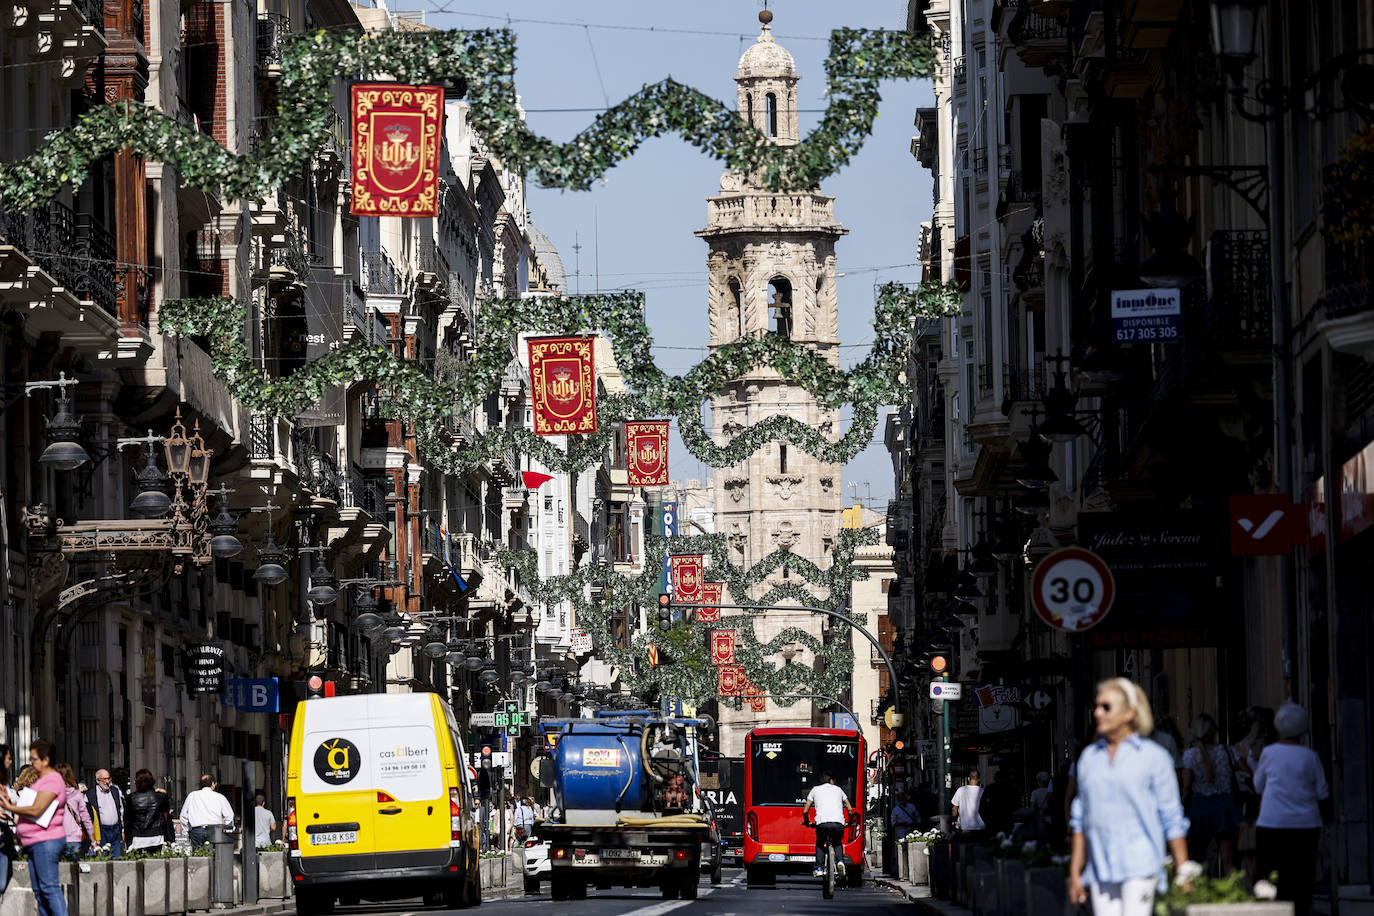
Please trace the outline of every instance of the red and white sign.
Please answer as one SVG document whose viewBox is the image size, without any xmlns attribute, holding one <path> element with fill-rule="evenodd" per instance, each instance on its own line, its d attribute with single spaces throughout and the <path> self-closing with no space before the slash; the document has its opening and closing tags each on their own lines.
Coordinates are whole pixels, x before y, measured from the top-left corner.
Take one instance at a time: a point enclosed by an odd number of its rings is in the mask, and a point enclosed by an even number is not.
<svg viewBox="0 0 1374 916">
<path fill-rule="evenodd" d="M 1096 554 L 1078 547 L 1070 547 L 1054 551 L 1036 567 L 1032 581 L 1032 600 L 1038 614 L 1048 625 L 1070 632 L 1085 630 L 1101 622 L 1111 608 L 1116 585 L 1110 569 Z"/>
<path fill-rule="evenodd" d="M 736 640 L 737 631 L 733 629 L 712 630 L 710 635 L 711 661 L 712 665 L 726 666 L 735 664 Z"/>
<path fill-rule="evenodd" d="M 696 609 L 696 621 L 701 622 L 719 622 L 721 618 L 721 612 L 718 604 L 723 596 L 723 583 L 715 583 L 707 582 L 703 583 L 701 596 L 702 606 Z"/>
<path fill-rule="evenodd" d="M 594 337 L 548 337 L 528 339 L 534 430 L 535 435 L 589 434 L 597 432 Z"/>
<path fill-rule="evenodd" d="M 699 603 L 703 598 L 704 575 L 704 555 L 682 555 L 671 557 L 670 562 L 673 601 L 692 604 Z"/>
<path fill-rule="evenodd" d="M 362 216 L 435 217 L 438 213 L 438 185 L 444 111 L 442 86 L 357 83 L 351 87 L 352 166 L 351 213 Z"/>
<path fill-rule="evenodd" d="M 579 655 L 591 652 L 593 649 L 593 641 L 590 633 L 585 628 L 572 628 L 570 636 L 570 648 L 573 653 Z"/>
<path fill-rule="evenodd" d="M 1287 494 L 1262 494 L 1258 495 L 1233 495 L 1230 499 L 1230 531 L 1231 553 L 1235 556 L 1263 556 L 1286 555 L 1290 553 L 1300 533 L 1301 506 L 1295 506 Z"/>
</svg>

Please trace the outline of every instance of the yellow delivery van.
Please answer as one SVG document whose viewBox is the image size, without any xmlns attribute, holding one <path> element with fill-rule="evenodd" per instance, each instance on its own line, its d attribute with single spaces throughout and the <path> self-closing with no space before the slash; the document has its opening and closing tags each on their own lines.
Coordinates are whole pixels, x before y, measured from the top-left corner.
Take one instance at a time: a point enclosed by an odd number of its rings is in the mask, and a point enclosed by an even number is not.
<svg viewBox="0 0 1374 916">
<path fill-rule="evenodd" d="M 452 713 L 435 693 L 358 695 L 304 700 L 297 706 L 288 754 L 284 831 L 299 916 L 330 913 L 336 903 L 424 896 L 427 902 L 453 907 L 479 904 L 481 893 L 477 820 L 462 740 Z"/>
</svg>

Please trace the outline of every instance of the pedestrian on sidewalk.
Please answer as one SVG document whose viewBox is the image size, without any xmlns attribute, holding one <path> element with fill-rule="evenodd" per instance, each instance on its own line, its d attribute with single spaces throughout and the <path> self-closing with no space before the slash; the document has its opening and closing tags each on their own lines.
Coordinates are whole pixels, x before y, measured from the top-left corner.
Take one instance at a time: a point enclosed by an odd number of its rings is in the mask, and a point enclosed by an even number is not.
<svg viewBox="0 0 1374 916">
<path fill-rule="evenodd" d="M 979 772 L 974 768 L 968 771 L 966 784 L 955 791 L 951 802 L 953 819 L 958 830 L 967 833 L 977 833 L 985 829 L 986 825 L 980 814 L 980 808 L 984 794 Z"/>
<path fill-rule="evenodd" d="M 512 814 L 512 821 L 515 841 L 515 845 L 522 845 L 529 835 L 535 820 L 535 813 L 530 799 L 521 796 L 516 801 Z"/>
<path fill-rule="evenodd" d="M 1298 743 L 1309 727 L 1308 715 L 1300 705 L 1289 702 L 1280 707 L 1274 718 L 1279 741 L 1263 749 L 1254 773 L 1254 786 L 1262 795 L 1257 824 L 1259 878 L 1278 872 L 1278 898 L 1294 902 L 1295 916 L 1307 916 L 1311 912 L 1313 887 L 1321 828 L 1330 817 L 1329 789 L 1320 759 L 1315 752 Z"/>
<path fill-rule="evenodd" d="M 1235 757 L 1238 763 L 1238 802 L 1240 810 L 1237 840 L 1237 852 L 1248 879 L 1253 883 L 1258 877 L 1257 821 L 1261 802 L 1260 795 L 1253 782 L 1253 776 L 1264 748 L 1278 741 L 1278 736 L 1274 726 L 1274 709 L 1261 706 L 1251 706 L 1241 712 L 1238 718 L 1238 730 L 1244 737 L 1234 745 Z"/>
<path fill-rule="evenodd" d="M 1069 871 L 1069 902 L 1081 905 L 1091 898 L 1093 916 L 1152 916 L 1154 896 L 1163 878 L 1161 862 L 1166 846 L 1174 861 L 1177 880 L 1185 884 L 1202 871 L 1200 866 L 1189 860 L 1186 841 L 1188 824 L 1182 807 L 1171 754 L 1148 737 L 1153 730 L 1153 716 L 1143 689 L 1126 678 L 1114 678 L 1098 683 L 1094 711 L 1098 739 L 1083 750 L 1075 768 L 1076 793 L 1071 805 L 1072 850 Z"/>
<path fill-rule="evenodd" d="M 1236 800 L 1236 762 L 1231 748 L 1220 741 L 1218 724 L 1209 714 L 1202 713 L 1195 718 L 1192 727 L 1193 742 L 1184 753 L 1181 789 L 1190 824 L 1188 841 L 1191 859 L 1207 862 L 1209 844 L 1216 842 L 1220 875 L 1230 874 L 1234 867 L 1237 829 L 1239 822 Z"/>
<path fill-rule="evenodd" d="M 88 809 L 91 814 L 94 831 L 94 841 L 97 847 L 107 852 L 111 858 L 118 858 L 123 852 L 124 795 L 122 789 L 113 783 L 110 771 L 101 768 L 96 774 L 96 785 L 85 793 Z"/>
<path fill-rule="evenodd" d="M 274 815 L 266 806 L 266 797 L 264 792 L 258 791 L 255 795 L 254 824 L 256 848 L 261 849 L 271 845 L 273 841 L 272 835 L 278 826 Z"/>
<path fill-rule="evenodd" d="M 66 846 L 64 805 L 65 785 L 61 776 L 54 768 L 55 745 L 47 739 L 37 739 L 30 745 L 29 760 L 36 777 L 35 781 L 21 793 L 19 803 L 12 802 L 7 798 L 0 798 L 0 808 L 17 815 L 17 834 L 30 862 L 31 881 L 39 916 L 67 916 L 66 900 L 60 884 L 58 865 Z"/>
<path fill-rule="evenodd" d="M 0 811 L 0 894 L 2 896 L 9 880 L 11 863 L 19 857 L 14 830 L 14 816 L 7 811 Z M 10 788 L 10 771 L 8 766 L 0 762 L 0 797 L 12 803 L 18 800 Z M 0 761 L 8 754 L 8 749 L 3 747 L 3 753 L 0 753 Z"/>
<path fill-rule="evenodd" d="M 905 792 L 898 791 L 895 797 L 896 801 L 891 814 L 891 826 L 896 840 L 900 842 L 920 824 L 921 819 L 915 805 L 907 799 Z"/>
<path fill-rule="evenodd" d="M 232 826 L 234 822 L 232 807 L 225 796 L 216 791 L 217 782 L 211 774 L 206 773 L 201 776 L 199 789 L 189 794 L 180 811 L 179 819 L 187 828 L 192 849 L 209 845 L 214 826 Z"/>
<path fill-rule="evenodd" d="M 93 840 L 93 831 L 92 818 L 84 795 L 77 786 L 74 772 L 69 764 L 64 762 L 55 767 L 65 782 L 64 804 L 66 809 L 65 829 L 66 847 L 63 855 L 70 860 L 78 859 L 92 848 Z"/>
<path fill-rule="evenodd" d="M 134 778 L 134 791 L 127 797 L 125 807 L 125 843 L 130 851 L 140 849 L 158 849 L 164 844 L 167 825 L 170 819 L 170 805 L 166 793 L 157 791 L 155 778 L 149 769 L 143 768 L 137 771 Z"/>
</svg>

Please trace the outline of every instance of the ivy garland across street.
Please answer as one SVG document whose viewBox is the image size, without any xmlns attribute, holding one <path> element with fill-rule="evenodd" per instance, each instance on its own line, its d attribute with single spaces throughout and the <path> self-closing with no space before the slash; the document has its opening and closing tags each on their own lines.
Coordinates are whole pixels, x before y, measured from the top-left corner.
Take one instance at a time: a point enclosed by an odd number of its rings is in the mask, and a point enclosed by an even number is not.
<svg viewBox="0 0 1374 916">
<path fill-rule="evenodd" d="M 721 102 L 669 78 L 649 86 L 598 116 L 590 126 L 564 145 L 529 131 L 516 105 L 514 33 L 506 29 L 425 32 L 317 31 L 294 35 L 285 41 L 278 110 L 258 155 L 242 156 L 227 151 L 212 139 L 143 104 L 97 105 L 70 127 L 50 134 L 41 149 L 22 161 L 0 167 L 0 207 L 13 211 L 32 209 L 56 197 L 63 185 L 80 185 L 93 162 L 127 146 L 146 159 L 175 165 L 184 184 L 234 199 L 263 197 L 288 179 L 327 142 L 331 131 L 330 83 L 342 75 L 370 76 L 382 72 L 403 83 L 465 81 L 471 122 L 507 166 L 546 187 L 584 191 L 617 162 L 631 155 L 645 139 L 673 132 L 734 170 L 758 176 L 768 189 L 781 191 L 811 189 L 848 162 L 871 132 L 880 102 L 879 81 L 929 76 L 936 58 L 930 39 L 902 31 L 843 29 L 833 31 L 826 65 L 829 104 L 817 128 L 801 144 L 788 148 L 776 146 Z"/>
<path fill-rule="evenodd" d="M 874 312 L 875 343 L 866 358 L 848 371 L 833 366 L 807 346 L 769 334 L 721 346 L 683 376 L 668 376 L 654 364 L 642 293 L 630 292 L 557 298 L 483 300 L 475 353 L 455 379 L 439 381 L 415 363 L 397 357 L 384 345 L 347 343 L 285 377 L 270 376 L 254 365 L 244 339 L 247 303 L 229 298 L 166 300 L 159 307 L 159 328 L 164 333 L 207 338 L 214 372 L 233 395 L 254 411 L 291 417 L 312 406 L 331 388 L 369 382 L 379 390 L 381 415 L 412 421 L 423 462 L 448 472 L 476 466 L 513 448 L 532 456 L 551 471 L 568 472 L 587 468 L 604 457 L 615 427 L 624 420 L 675 416 L 685 445 L 694 456 L 715 468 L 735 465 L 769 442 L 788 441 L 825 462 L 846 462 L 871 440 L 879 406 L 894 401 L 902 383 L 901 371 L 917 320 L 957 315 L 961 299 L 952 285 L 883 285 Z M 443 418 L 467 412 L 498 387 L 513 357 L 510 342 L 520 333 L 576 334 L 588 330 L 600 331 L 610 340 L 629 393 L 598 397 L 602 432 L 573 438 L 566 449 L 523 428 L 495 428 L 460 448 L 447 438 Z M 715 443 L 701 421 L 701 404 L 758 366 L 769 366 L 834 409 L 851 402 L 854 412 L 849 430 L 835 442 L 814 428 L 787 417 L 772 417 L 744 430 L 723 445 Z"/>
<path fill-rule="evenodd" d="M 662 658 L 658 667 L 644 665 L 648 646 L 658 645 L 661 653 L 684 643 L 704 645 L 710 630 L 729 626 L 738 629 L 736 656 L 748 679 L 771 697 L 837 696 L 848 684 L 853 665 L 853 653 L 848 644 L 849 626 L 835 623 L 831 642 L 827 645 L 800 628 L 787 628 L 765 644 L 754 633 L 754 620 L 763 611 L 723 612 L 722 623 L 680 621 L 670 636 L 653 630 L 637 635 L 625 649 L 616 645 L 611 633 L 612 613 L 630 605 L 650 606 L 658 589 L 665 555 L 710 554 L 709 579 L 724 583 L 724 603 L 760 607 L 791 600 L 801 613 L 807 608 L 834 608 L 848 600 L 852 581 L 868 577 L 866 571 L 853 565 L 855 548 L 877 542 L 877 533 L 870 530 L 843 530 L 838 534 L 830 568 L 825 570 L 785 549 L 776 550 L 745 571 L 730 561 L 726 536 L 718 534 L 668 538 L 647 537 L 643 574 L 628 577 L 598 564 L 587 564 L 568 576 L 543 581 L 537 575 L 537 558 L 533 551 L 504 551 L 497 554 L 497 563 L 518 570 L 534 601 L 547 604 L 571 602 L 579 625 L 589 630 L 598 657 L 617 668 L 620 682 L 637 694 L 656 688 L 661 695 L 702 700 L 716 697 L 717 668 L 689 659 Z M 825 589 L 820 596 L 799 582 L 780 583 L 755 600 L 748 593 L 784 565 L 810 585 Z M 789 645 L 803 645 L 822 665 L 774 664 L 768 659 Z M 593 585 L 604 590 L 600 602 L 592 603 L 586 596 Z M 774 699 L 783 706 L 798 700 Z"/>
</svg>

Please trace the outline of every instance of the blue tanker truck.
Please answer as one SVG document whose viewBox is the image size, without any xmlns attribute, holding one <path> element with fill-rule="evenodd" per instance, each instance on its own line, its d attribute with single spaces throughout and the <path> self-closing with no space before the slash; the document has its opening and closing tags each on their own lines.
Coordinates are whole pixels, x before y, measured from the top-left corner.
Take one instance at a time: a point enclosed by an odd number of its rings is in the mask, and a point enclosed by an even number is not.
<svg viewBox="0 0 1374 916">
<path fill-rule="evenodd" d="M 548 842 L 551 896 L 553 900 L 583 899 L 589 887 L 659 887 L 664 899 L 696 899 L 703 849 L 720 849 L 709 802 L 701 793 L 695 731 L 715 728 L 710 718 L 664 717 L 654 712 L 601 710 L 594 719 L 544 720 L 540 726 L 555 744 L 548 773 L 541 773 L 541 782 L 551 785 L 554 803 L 550 818 L 538 828 L 539 836 Z"/>
</svg>

